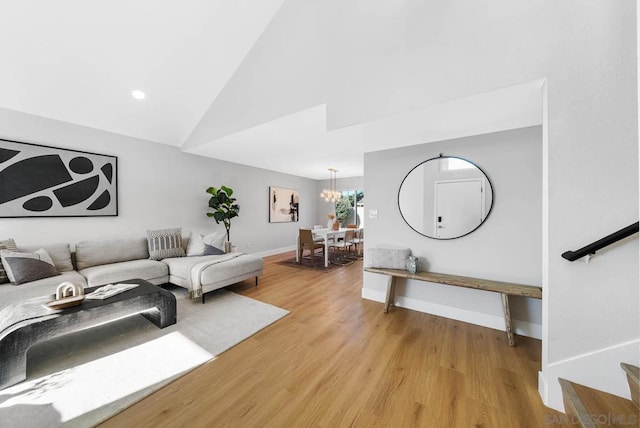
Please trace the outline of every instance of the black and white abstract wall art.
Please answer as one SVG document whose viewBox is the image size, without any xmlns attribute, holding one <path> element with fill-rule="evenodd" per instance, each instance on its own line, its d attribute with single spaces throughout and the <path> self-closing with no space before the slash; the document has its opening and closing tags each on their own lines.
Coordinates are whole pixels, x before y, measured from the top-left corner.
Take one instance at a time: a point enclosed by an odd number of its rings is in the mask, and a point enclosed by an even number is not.
<svg viewBox="0 0 640 428">
<path fill-rule="evenodd" d="M 271 186 L 269 189 L 269 222 L 297 222 L 299 219 L 299 192 L 295 190 L 276 187 Z"/>
<path fill-rule="evenodd" d="M 117 157 L 0 139 L 0 217 L 68 217 L 91 216 L 118 216 L 117 189 Z"/>
</svg>

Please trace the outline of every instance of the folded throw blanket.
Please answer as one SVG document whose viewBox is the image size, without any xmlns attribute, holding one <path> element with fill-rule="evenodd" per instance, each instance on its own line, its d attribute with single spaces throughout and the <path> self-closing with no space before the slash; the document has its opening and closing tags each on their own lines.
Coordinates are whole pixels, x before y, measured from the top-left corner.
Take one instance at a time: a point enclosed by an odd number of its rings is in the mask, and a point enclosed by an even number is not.
<svg viewBox="0 0 640 428">
<path fill-rule="evenodd" d="M 53 296 L 43 296 L 26 300 L 6 307 L 0 311 L 0 340 L 10 333 L 15 330 L 14 327 L 20 324 L 28 324 L 35 321 L 33 320 L 43 321 L 46 319 L 57 317 L 60 310 L 54 310 L 46 307 L 46 303 L 53 300 Z"/>
<path fill-rule="evenodd" d="M 216 256 L 210 256 L 207 260 L 197 263 L 191 268 L 190 275 L 188 279 L 188 290 L 192 299 L 198 299 L 202 297 L 201 273 L 207 268 L 213 265 L 233 259 L 246 254 L 242 252 L 234 252 Z"/>
</svg>

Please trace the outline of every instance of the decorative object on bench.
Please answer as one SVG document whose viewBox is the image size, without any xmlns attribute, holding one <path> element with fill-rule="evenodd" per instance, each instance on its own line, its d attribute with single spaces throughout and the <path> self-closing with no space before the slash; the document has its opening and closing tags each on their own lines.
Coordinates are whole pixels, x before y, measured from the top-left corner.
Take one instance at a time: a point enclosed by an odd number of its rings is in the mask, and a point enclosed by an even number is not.
<svg viewBox="0 0 640 428">
<path fill-rule="evenodd" d="M 509 301 L 508 296 L 513 295 L 522 296 L 531 298 L 542 299 L 542 288 L 538 286 L 533 286 L 482 279 L 430 272 L 422 272 L 414 274 L 408 272 L 404 270 L 379 268 L 367 267 L 365 271 L 373 273 L 388 275 L 387 291 L 384 308 L 384 313 L 388 313 L 390 307 L 393 303 L 395 298 L 396 282 L 396 278 L 402 278 L 435 283 L 481 290 L 496 292 L 501 294 L 505 323 L 505 328 L 509 346 L 515 346 L 515 341 L 510 313 Z"/>
<path fill-rule="evenodd" d="M 397 269 L 405 269 L 405 262 L 411 254 L 411 250 L 408 248 L 371 248 L 366 251 L 365 264 L 364 268 L 371 267 Z"/>
<path fill-rule="evenodd" d="M 57 217 L 86 216 L 118 216 L 117 191 L 117 157 L 7 140 L 0 140 L 0 158 L 3 162 L 0 167 L 0 217 Z"/>
<path fill-rule="evenodd" d="M 409 272 L 414 274 L 420 271 L 420 263 L 418 258 L 414 256 L 409 256 L 405 262 L 405 269 Z"/>
<path fill-rule="evenodd" d="M 230 239 L 230 235 L 231 219 L 239 216 L 240 207 L 236 202 L 236 198 L 232 197 L 233 193 L 232 189 L 224 185 L 219 188 L 211 187 L 207 188 L 206 192 L 212 195 L 207 205 L 215 211 L 205 213 L 209 217 L 213 217 L 218 225 L 222 221 L 226 230 L 227 240 L 225 243 L 225 252 L 231 252 L 232 245 Z"/>
<path fill-rule="evenodd" d="M 47 307 L 54 309 L 63 309 L 79 305 L 85 300 L 84 289 L 82 286 L 66 281 L 60 284 L 59 284 L 56 290 L 55 300 L 48 302 Z"/>
<path fill-rule="evenodd" d="M 466 235 L 476 230 L 487 218 L 491 212 L 493 200 L 493 190 L 490 180 L 483 170 L 468 160 L 453 156 L 445 156 L 441 155 L 427 160 L 414 167 L 401 182 L 398 194 L 398 206 L 402 217 L 413 230 L 427 237 L 438 239 L 455 239 Z"/>
</svg>

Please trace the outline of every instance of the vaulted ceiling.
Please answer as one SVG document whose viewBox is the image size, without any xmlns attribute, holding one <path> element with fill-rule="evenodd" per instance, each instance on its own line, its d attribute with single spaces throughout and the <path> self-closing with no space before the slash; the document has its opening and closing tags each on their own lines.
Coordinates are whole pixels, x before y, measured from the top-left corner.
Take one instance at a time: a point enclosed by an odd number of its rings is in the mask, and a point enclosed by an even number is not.
<svg viewBox="0 0 640 428">
<path fill-rule="evenodd" d="M 179 2 L 150 0 L 95 2 L 76 0 L 43 1 L 22 0 L 0 3 L 0 107 L 178 147 L 191 153 L 316 179 L 327 178 L 327 167 L 339 168 L 341 177 L 363 175 L 363 152 L 540 123 L 539 83 L 531 83 L 425 108 L 347 128 L 327 130 L 327 101 L 299 108 L 223 135 L 212 135 L 206 117 L 216 113 L 212 106 L 238 70 L 247 75 L 247 56 L 252 54 L 266 30 L 271 26 L 283 25 L 275 19 L 286 0 L 184 0 Z M 309 41 L 316 33 L 284 34 L 300 41 L 301 48 L 319 46 Z M 133 90 L 144 91 L 145 100 L 132 98 Z M 471 119 L 461 125 L 460 114 Z M 270 46 L 271 51 L 291 47 Z M 258 74 L 263 70 L 250 70 L 248 74 Z"/>
</svg>

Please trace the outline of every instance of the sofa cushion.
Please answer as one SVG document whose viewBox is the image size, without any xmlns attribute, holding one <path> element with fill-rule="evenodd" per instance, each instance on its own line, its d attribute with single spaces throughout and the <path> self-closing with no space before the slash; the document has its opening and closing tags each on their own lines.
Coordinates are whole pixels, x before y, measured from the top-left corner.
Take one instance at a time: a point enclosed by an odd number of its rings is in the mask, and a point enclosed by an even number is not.
<svg viewBox="0 0 640 428">
<path fill-rule="evenodd" d="M 201 282 L 203 286 L 215 283 L 219 281 L 243 275 L 248 273 L 262 271 L 264 263 L 262 258 L 250 255 L 244 255 L 225 262 L 210 266 L 201 273 Z"/>
<path fill-rule="evenodd" d="M 262 270 L 264 262 L 262 258 L 246 254 L 209 266 L 201 273 L 201 283 L 204 285 L 210 283 L 216 282 L 223 279 L 235 277 L 243 274 Z M 190 277 L 192 267 L 204 261 L 213 260 L 221 256 L 212 255 L 210 256 L 199 256 L 183 258 L 169 258 L 162 261 L 169 265 L 170 276 L 186 280 Z"/>
<path fill-rule="evenodd" d="M 0 256 L 8 277 L 11 282 L 17 285 L 32 281 L 59 275 L 48 253 L 44 249 L 40 249 L 34 252 L 18 252 L 6 250 L 0 250 Z"/>
<path fill-rule="evenodd" d="M 53 244 L 34 246 L 22 246 L 18 247 L 18 251 L 33 252 L 41 248 L 47 251 L 58 272 L 65 272 L 74 270 L 72 262 L 70 247 L 69 243 L 59 243 L 57 244 Z"/>
<path fill-rule="evenodd" d="M 141 259 L 147 259 L 149 256 L 146 238 L 135 238 L 131 239 L 104 240 L 92 241 L 81 241 L 76 244 L 76 259 L 78 271 L 94 266 L 126 261 Z"/>
<path fill-rule="evenodd" d="M 168 257 L 181 257 L 185 256 L 185 252 L 182 246 L 181 228 L 173 228 L 169 229 L 147 230 L 147 236 L 149 256 L 150 260 L 161 260 Z"/>
<path fill-rule="evenodd" d="M 0 240 L 0 250 L 4 250 L 17 251 L 17 248 L 14 239 L 7 239 L 5 240 Z M 0 261 L 0 284 L 6 283 L 10 282 L 3 265 Z"/>
<path fill-rule="evenodd" d="M 85 278 L 76 271 L 63 272 L 59 275 L 26 283 L 19 286 L 15 286 L 10 284 L 0 284 L 0 310 L 14 303 L 28 299 L 41 296 L 49 295 L 53 298 L 55 294 L 57 286 L 61 283 L 67 281 L 80 285 L 84 288 L 87 284 Z"/>
<path fill-rule="evenodd" d="M 136 278 L 144 279 L 155 284 L 162 284 L 168 282 L 168 266 L 162 262 L 146 259 L 142 259 L 103 265 L 94 266 L 78 271 L 86 278 L 88 286 L 94 286 L 120 282 Z"/>
</svg>

